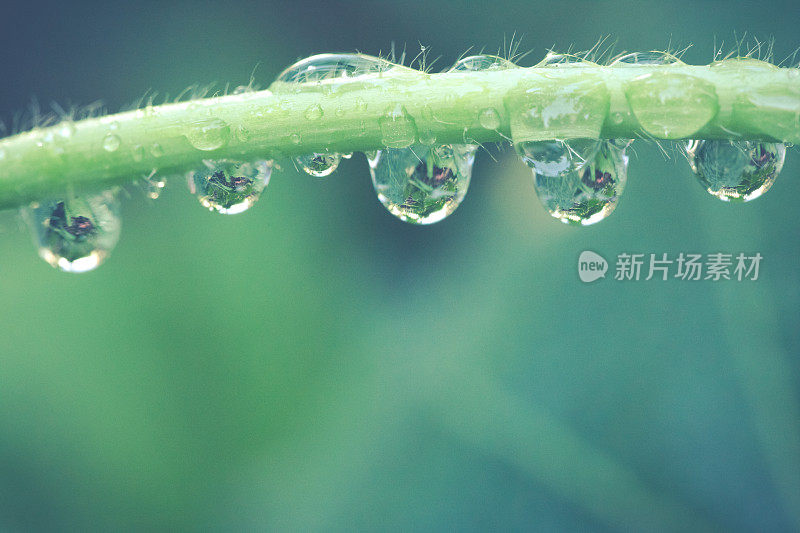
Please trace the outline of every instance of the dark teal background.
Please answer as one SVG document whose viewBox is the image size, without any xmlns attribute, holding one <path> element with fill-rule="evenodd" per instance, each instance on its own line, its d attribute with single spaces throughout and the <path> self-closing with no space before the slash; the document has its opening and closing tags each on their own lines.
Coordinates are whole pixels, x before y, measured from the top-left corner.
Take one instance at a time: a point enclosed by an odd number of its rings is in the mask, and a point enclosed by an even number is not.
<svg viewBox="0 0 800 533">
<path fill-rule="evenodd" d="M 111 258 L 95 273 L 68 276 L 41 262 L 14 212 L 0 212 L 0 530 L 469 530 L 604 531 L 659 530 L 800 531 L 800 271 L 800 155 L 789 149 L 784 170 L 770 193 L 748 205 L 725 205 L 700 190 L 681 155 L 637 140 L 622 202 L 609 220 L 587 228 L 566 227 L 548 216 L 536 200 L 530 173 L 507 148 L 492 158 L 480 151 L 468 197 L 453 217 L 431 227 L 409 227 L 391 217 L 376 200 L 363 156 L 357 155 L 327 180 L 300 174 L 286 161 L 252 211 L 228 218 L 204 211 L 179 179 L 172 179 L 162 199 L 152 202 L 134 187 L 123 201 L 123 237 Z M 0 114 L 7 124 L 36 97 L 44 108 L 102 101 L 114 111 L 153 90 L 174 96 L 192 83 L 247 84 L 256 64 L 255 81 L 264 87 L 284 67 L 301 57 L 325 51 L 388 52 L 393 41 L 413 57 L 424 43 L 443 70 L 468 49 L 494 52 L 515 33 L 530 54 L 521 64 L 536 64 L 549 47 L 585 49 L 609 33 L 620 51 L 691 47 L 686 62 L 708 63 L 721 40 L 727 52 L 745 31 L 774 42 L 780 60 L 798 47 L 798 9 L 790 2 L 403 2 L 327 2 L 259 2 L 19 3 L 0 7 Z M 611 277 L 586 286 L 577 278 L 577 257 L 588 248 L 613 261 L 618 253 L 761 253 L 764 259 L 756 282 L 614 281 Z"/>
</svg>

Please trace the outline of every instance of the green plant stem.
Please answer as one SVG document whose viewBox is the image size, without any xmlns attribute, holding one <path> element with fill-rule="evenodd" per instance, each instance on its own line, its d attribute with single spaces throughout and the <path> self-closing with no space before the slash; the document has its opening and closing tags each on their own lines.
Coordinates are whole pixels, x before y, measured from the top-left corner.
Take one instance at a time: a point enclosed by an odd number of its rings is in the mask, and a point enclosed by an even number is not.
<svg viewBox="0 0 800 533">
<path fill-rule="evenodd" d="M 333 84 L 277 85 L 268 90 L 156 106 L 29 131 L 0 140 L 0 208 L 19 206 L 43 197 L 122 184 L 149 174 L 155 169 L 164 174 L 185 171 L 205 159 L 277 158 L 326 151 L 345 152 L 366 151 L 418 142 L 444 143 L 546 140 L 582 137 L 641 138 L 757 139 L 800 143 L 800 79 L 797 69 L 778 68 L 755 60 L 736 60 L 713 66 L 664 65 L 552 67 L 515 68 L 509 70 L 429 74 L 405 69 Z M 496 111 L 499 124 L 482 125 L 481 113 L 489 108 Z"/>
</svg>

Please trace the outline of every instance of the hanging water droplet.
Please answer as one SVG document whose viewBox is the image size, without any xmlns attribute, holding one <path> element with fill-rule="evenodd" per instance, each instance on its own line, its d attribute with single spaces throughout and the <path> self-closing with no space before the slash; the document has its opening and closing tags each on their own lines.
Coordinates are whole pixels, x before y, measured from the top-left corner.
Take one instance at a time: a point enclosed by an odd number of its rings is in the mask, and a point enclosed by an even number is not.
<svg viewBox="0 0 800 533">
<path fill-rule="evenodd" d="M 102 145 L 103 149 L 108 152 L 114 152 L 119 148 L 121 143 L 121 139 L 116 135 L 112 134 L 109 134 L 104 137 Z"/>
<path fill-rule="evenodd" d="M 690 75 L 664 71 L 654 71 L 638 77 L 628 83 L 625 92 L 626 98 L 632 111 L 645 131 L 654 136 L 666 139 L 677 139 L 689 137 L 699 130 L 715 117 L 719 110 L 719 103 L 714 85 L 703 79 Z"/>
<path fill-rule="evenodd" d="M 402 70 L 411 71 L 406 67 L 400 66 L 380 58 L 362 54 L 319 54 L 299 61 L 289 67 L 279 74 L 276 80 L 269 88 L 275 92 L 293 90 L 297 84 L 333 85 L 342 81 L 365 76 L 380 75 L 391 70 Z"/>
<path fill-rule="evenodd" d="M 649 51 L 647 52 L 635 52 L 626 54 L 614 60 L 610 65 L 615 66 L 652 65 L 661 65 L 678 64 L 683 63 L 675 56 L 667 52 L 659 51 Z"/>
<path fill-rule="evenodd" d="M 319 104 L 313 104 L 307 108 L 304 114 L 305 118 L 312 121 L 322 118 L 323 114 L 323 110 Z"/>
<path fill-rule="evenodd" d="M 119 204 L 111 191 L 95 195 L 78 197 L 61 200 L 40 202 L 34 207 L 25 211 L 25 216 L 31 228 L 35 244 L 41 257 L 52 266 L 67 272 L 86 272 L 94 269 L 106 259 L 118 241 L 121 228 L 121 220 L 119 216 Z"/>
<path fill-rule="evenodd" d="M 491 130 L 495 130 L 499 128 L 501 124 L 501 118 L 499 114 L 496 109 L 492 108 L 484 108 L 479 114 L 479 123 L 483 128 Z"/>
<path fill-rule="evenodd" d="M 228 143 L 230 136 L 230 126 L 225 122 L 216 118 L 211 118 L 193 122 L 187 131 L 186 136 L 192 146 L 201 151 L 209 151 L 218 149 L 224 146 Z"/>
<path fill-rule="evenodd" d="M 557 177 L 567 173 L 577 171 L 585 165 L 587 161 L 593 158 L 600 146 L 600 141 L 596 139 L 573 139 L 566 143 L 558 140 L 548 141 L 531 141 L 515 143 L 514 147 L 521 159 L 538 174 L 549 177 Z"/>
<path fill-rule="evenodd" d="M 388 148 L 407 148 L 415 142 L 417 135 L 417 130 L 413 118 L 409 116 L 405 108 L 401 105 L 397 104 L 386 109 L 383 116 L 379 120 L 382 137 L 381 142 Z"/>
<path fill-rule="evenodd" d="M 159 198 L 166 185 L 166 178 L 159 175 L 155 169 L 148 175 L 144 177 L 143 186 L 148 197 L 154 200 Z"/>
<path fill-rule="evenodd" d="M 235 214 L 243 212 L 252 206 L 257 200 L 269 181 L 272 169 L 272 161 L 259 160 L 252 162 L 242 162 L 222 159 L 214 161 L 204 160 L 204 166 L 187 174 L 190 192 L 196 195 L 203 206 L 224 214 Z"/>
<path fill-rule="evenodd" d="M 341 161 L 342 156 L 337 153 L 312 153 L 312 154 L 296 157 L 295 161 L 307 174 L 317 177 L 324 177 L 333 173 L 338 167 Z"/>
<path fill-rule="evenodd" d="M 519 67 L 512 62 L 501 57 L 489 55 L 475 55 L 473 56 L 465 57 L 456 62 L 449 70 L 450 72 L 465 71 L 505 70 Z"/>
<path fill-rule="evenodd" d="M 627 144 L 614 141 L 597 141 L 590 138 L 565 142 L 555 141 L 522 143 L 516 147 L 526 163 L 533 168 L 535 187 L 539 199 L 551 215 L 565 223 L 588 225 L 604 219 L 613 212 L 617 205 L 626 183 L 628 158 L 624 151 Z"/>
<path fill-rule="evenodd" d="M 415 145 L 409 148 L 380 150 L 368 156 L 373 184 L 381 203 L 394 215 L 404 221 L 414 224 L 429 224 L 440 221 L 453 212 L 464 199 L 469 185 L 477 145 L 446 145 L 435 147 Z"/>
<path fill-rule="evenodd" d="M 701 185 L 712 195 L 724 201 L 733 201 L 746 202 L 759 197 L 770 189 L 781 170 L 785 159 L 785 145 L 778 143 L 763 143 L 754 141 L 702 140 L 690 141 L 686 149 L 692 169 Z"/>
</svg>

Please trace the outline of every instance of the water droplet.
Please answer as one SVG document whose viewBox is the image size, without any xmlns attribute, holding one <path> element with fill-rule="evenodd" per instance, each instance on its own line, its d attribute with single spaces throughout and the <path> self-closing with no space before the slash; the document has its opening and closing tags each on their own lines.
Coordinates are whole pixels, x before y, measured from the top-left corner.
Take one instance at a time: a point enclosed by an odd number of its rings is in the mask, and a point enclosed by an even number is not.
<svg viewBox="0 0 800 533">
<path fill-rule="evenodd" d="M 475 55 L 473 56 L 465 57 L 456 62 L 449 70 L 450 72 L 465 71 L 505 70 L 519 67 L 512 62 L 501 57 L 489 55 Z"/>
<path fill-rule="evenodd" d="M 196 149 L 203 151 L 209 151 L 218 149 L 224 146 L 228 143 L 230 136 L 230 126 L 225 122 L 219 119 L 213 118 L 193 122 L 185 136 Z"/>
<path fill-rule="evenodd" d="M 596 66 L 596 63 L 586 60 L 579 55 L 564 53 L 565 54 L 549 51 L 544 58 L 536 67 L 557 67 L 561 68 L 566 67 L 577 67 Z"/>
<path fill-rule="evenodd" d="M 660 71 L 646 74 L 629 81 L 625 91 L 626 97 L 632 111 L 645 131 L 653 136 L 666 139 L 677 139 L 689 137 L 699 130 L 715 117 L 719 110 L 718 100 L 714 85 L 700 78 L 684 74 Z"/>
<path fill-rule="evenodd" d="M 77 273 L 93 270 L 106 259 L 118 241 L 121 228 L 121 220 L 119 216 L 119 204 L 112 192 L 108 191 L 103 193 L 89 196 L 73 197 L 64 200 L 40 202 L 37 207 L 26 210 L 25 215 L 31 228 L 35 244 L 41 257 L 51 265 L 64 271 Z"/>
<path fill-rule="evenodd" d="M 74 123 L 70 120 L 65 120 L 59 124 L 58 129 L 58 135 L 63 139 L 69 139 L 74 135 L 76 131 L 76 127 Z"/>
<path fill-rule="evenodd" d="M 157 174 L 155 168 L 149 175 L 144 177 L 144 188 L 148 197 L 154 200 L 159 198 L 166 185 L 166 178 L 163 177 Z"/>
<path fill-rule="evenodd" d="M 414 224 L 429 224 L 440 221 L 453 212 L 464 199 L 469 185 L 477 145 L 446 145 L 435 147 L 415 145 L 404 149 L 387 149 L 368 154 L 368 158 L 373 184 L 381 203 L 394 215 L 404 221 Z"/>
<path fill-rule="evenodd" d="M 313 104 L 307 108 L 304 115 L 307 120 L 313 121 L 322 118 L 323 114 L 323 110 L 319 104 Z"/>
<path fill-rule="evenodd" d="M 516 147 L 523 160 L 533 168 L 535 187 L 539 199 L 551 215 L 565 223 L 588 225 L 604 219 L 613 212 L 617 205 L 626 183 L 628 158 L 625 152 L 626 144 L 615 141 L 600 141 L 593 139 L 577 139 L 566 142 L 554 141 L 519 143 Z"/>
<path fill-rule="evenodd" d="M 317 177 L 324 177 L 333 173 L 338 167 L 341 161 L 342 156 L 337 153 L 312 153 L 312 154 L 296 157 L 295 161 L 307 174 Z"/>
<path fill-rule="evenodd" d="M 302 60 L 292 65 L 279 74 L 275 82 L 269 88 L 275 92 L 293 90 L 296 84 L 312 84 L 322 86 L 331 86 L 345 80 L 367 76 L 380 75 L 391 70 L 412 70 L 379 58 L 362 54 L 320 54 Z"/>
<path fill-rule="evenodd" d="M 164 150 L 162 146 L 158 143 L 153 143 L 151 147 L 150 148 L 150 152 L 153 157 L 160 157 L 164 155 Z"/>
<path fill-rule="evenodd" d="M 121 143 L 121 139 L 116 135 L 112 134 L 109 134 L 104 137 L 102 145 L 104 150 L 108 152 L 114 152 L 119 148 Z"/>
<path fill-rule="evenodd" d="M 413 144 L 416 138 L 417 134 L 416 126 L 414 120 L 408 114 L 405 108 L 401 105 L 397 104 L 388 108 L 384 111 L 384 115 L 379 120 L 382 137 L 382 143 L 388 148 L 406 148 Z"/>
<path fill-rule="evenodd" d="M 686 148 L 691 167 L 701 185 L 712 195 L 724 201 L 733 201 L 746 202 L 759 197 L 771 188 L 784 163 L 785 153 L 785 145 L 778 143 L 764 143 L 752 141 L 705 140 L 696 140 L 690 142 Z"/>
<path fill-rule="evenodd" d="M 484 108 L 479 114 L 479 123 L 483 128 L 491 130 L 495 130 L 499 128 L 501 124 L 501 118 L 499 114 L 496 109 L 492 108 Z"/>
<path fill-rule="evenodd" d="M 620 112 L 614 112 L 612 115 L 612 122 L 617 125 L 619 125 L 623 123 L 624 119 L 624 115 Z"/>
<path fill-rule="evenodd" d="M 145 155 L 145 150 L 144 146 L 140 145 L 135 145 L 131 150 L 134 161 L 139 162 L 143 160 Z"/>
<path fill-rule="evenodd" d="M 243 125 L 239 125 L 236 130 L 237 136 L 240 142 L 246 142 L 248 141 L 250 137 L 250 133 L 248 129 L 244 126 Z"/>
<path fill-rule="evenodd" d="M 203 206 L 224 214 L 237 214 L 249 209 L 257 200 L 269 181 L 272 169 L 272 161 L 259 160 L 252 162 L 242 162 L 222 159 L 215 161 L 204 160 L 204 166 L 187 174 L 190 192 L 196 195 Z"/>
<path fill-rule="evenodd" d="M 735 69 L 753 71 L 775 71 L 778 67 L 769 62 L 750 57 L 732 57 L 726 59 L 715 61 L 711 63 L 710 67 L 717 69 Z"/>
<path fill-rule="evenodd" d="M 658 65 L 681 64 L 682 62 L 674 55 L 666 52 L 658 51 L 651 51 L 647 52 L 639 52 L 629 53 L 618 58 L 611 63 L 612 66 L 624 66 L 647 65 Z"/>
<path fill-rule="evenodd" d="M 301 136 L 299 134 L 295 133 L 293 133 L 292 135 L 291 133 L 290 139 L 293 144 L 300 144 L 301 140 Z"/>
<path fill-rule="evenodd" d="M 430 130 L 425 130 L 419 133 L 419 143 L 430 146 L 436 144 L 436 135 Z"/>
</svg>

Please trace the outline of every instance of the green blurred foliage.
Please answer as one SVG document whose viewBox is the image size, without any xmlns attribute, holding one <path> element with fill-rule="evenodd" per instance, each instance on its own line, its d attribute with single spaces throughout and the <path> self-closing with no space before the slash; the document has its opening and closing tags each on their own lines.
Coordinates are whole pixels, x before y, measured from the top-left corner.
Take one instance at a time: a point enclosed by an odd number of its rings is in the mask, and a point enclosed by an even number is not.
<svg viewBox="0 0 800 533">
<path fill-rule="evenodd" d="M 479 151 L 471 189 L 462 207 L 446 221 L 430 227 L 406 226 L 386 213 L 374 196 L 363 156 L 357 155 L 326 180 L 300 174 L 285 161 L 254 209 L 230 218 L 207 212 L 187 192 L 183 178 L 171 178 L 163 198 L 153 203 L 136 189 L 123 202 L 123 236 L 110 261 L 91 275 L 62 275 L 38 259 L 14 212 L 0 215 L 0 530 L 343 530 L 360 529 L 665 530 L 796 530 L 800 525 L 800 465 L 798 404 L 800 337 L 800 228 L 795 217 L 800 189 L 798 151 L 793 149 L 772 191 L 750 205 L 728 205 L 711 198 L 693 181 L 683 156 L 637 141 L 625 193 L 615 214 L 595 227 L 575 228 L 559 224 L 539 207 L 528 170 L 507 149 L 493 159 Z M 495 51 L 516 32 L 532 65 L 551 47 L 585 49 L 609 33 L 620 51 L 688 46 L 687 62 L 709 62 L 717 44 L 747 30 L 764 39 L 774 35 L 779 59 L 797 47 L 798 14 L 792 3 L 665 2 L 397 2 L 367 3 L 151 2 L 11 5 L 0 18 L 0 112 L 7 121 L 35 95 L 42 103 L 85 104 L 101 98 L 112 111 L 152 90 L 175 95 L 193 83 L 246 84 L 252 72 L 262 86 L 294 59 L 324 51 L 388 52 L 393 42 L 413 57 L 424 43 L 443 69 L 468 49 Z M 588 248 L 612 260 L 619 253 L 760 252 L 765 258 L 758 282 L 614 281 L 581 284 L 576 273 L 577 256 Z"/>
</svg>

